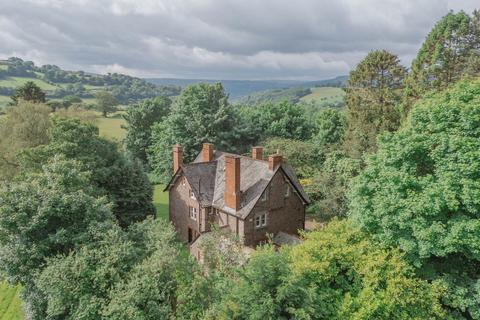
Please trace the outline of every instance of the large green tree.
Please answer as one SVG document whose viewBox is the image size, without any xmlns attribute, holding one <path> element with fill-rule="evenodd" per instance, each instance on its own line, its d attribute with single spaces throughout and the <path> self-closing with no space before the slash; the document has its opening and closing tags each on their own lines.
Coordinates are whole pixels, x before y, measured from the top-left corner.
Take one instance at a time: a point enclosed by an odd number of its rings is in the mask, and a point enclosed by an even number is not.
<svg viewBox="0 0 480 320">
<path fill-rule="evenodd" d="M 172 101 L 166 97 L 157 97 L 152 99 L 148 99 L 129 107 L 123 116 L 127 123 L 125 127 L 127 133 L 124 142 L 125 147 L 132 156 L 141 160 L 145 164 L 147 164 L 147 151 L 152 143 L 151 137 L 153 124 L 162 120 L 169 114 Z"/>
<path fill-rule="evenodd" d="M 30 101 L 34 103 L 46 103 L 46 95 L 44 91 L 32 81 L 28 81 L 22 86 L 16 89 L 14 93 L 11 97 L 12 101 L 12 104 L 17 105 L 20 100 Z"/>
<path fill-rule="evenodd" d="M 370 238 L 353 226 L 348 220 L 331 222 L 324 230 L 308 233 L 304 242 L 291 248 L 285 247 L 277 251 L 271 246 L 267 246 L 254 253 L 250 260 L 226 288 L 221 299 L 211 306 L 206 318 L 211 319 L 366 319 L 445 319 L 445 314 L 439 303 L 440 287 L 419 279 L 415 276 L 413 268 L 407 264 L 398 250 L 382 249 Z"/>
<path fill-rule="evenodd" d="M 235 120 L 235 112 L 228 102 L 228 97 L 225 93 L 223 86 L 219 83 L 211 85 L 205 83 L 201 83 L 186 88 L 173 104 L 170 114 L 162 121 L 154 125 L 152 131 L 152 145 L 149 151 L 149 163 L 154 173 L 163 181 L 167 180 L 172 171 L 171 149 L 177 142 L 183 146 L 185 162 L 191 161 L 200 150 L 203 142 L 213 143 L 217 149 L 224 150 L 237 151 L 235 141 L 238 139 Z"/>
<path fill-rule="evenodd" d="M 119 102 L 110 92 L 106 91 L 101 91 L 95 94 L 96 104 L 97 109 L 102 113 L 103 117 L 107 117 L 109 113 L 115 112 L 118 109 L 116 108 L 119 104 Z"/>
<path fill-rule="evenodd" d="M 97 187 L 99 194 L 106 195 L 113 204 L 113 212 L 122 226 L 126 226 L 134 222 L 142 220 L 149 215 L 153 215 L 155 211 L 152 203 L 153 189 L 141 164 L 135 160 L 131 160 L 120 153 L 116 144 L 99 136 L 98 128 L 94 125 L 75 118 L 66 118 L 54 117 L 53 126 L 49 132 L 49 144 L 25 151 L 22 158 L 22 169 L 26 171 L 34 171 L 40 169 L 41 165 L 56 155 L 62 154 L 65 158 L 79 161 L 84 170 L 92 172 L 92 184 Z"/>
<path fill-rule="evenodd" d="M 398 105 L 401 99 L 404 78 L 406 74 L 405 68 L 401 65 L 397 56 L 384 50 L 377 50 L 369 53 L 350 74 L 346 88 L 347 121 L 348 125 L 345 140 L 345 148 L 351 157 L 360 158 L 365 152 L 370 153 L 376 151 L 376 138 L 379 133 L 386 131 L 394 131 L 399 127 L 400 115 Z"/>
<path fill-rule="evenodd" d="M 187 272 L 181 269 L 189 265 L 180 255 L 173 228 L 164 221 L 148 219 L 143 222 L 135 225 L 126 232 L 115 226 L 102 234 L 98 233 L 93 236 L 91 242 L 75 251 L 63 256 L 58 256 L 48 260 L 47 265 L 35 282 L 46 297 L 46 319 L 124 319 L 173 319 L 174 309 L 176 301 L 177 273 Z"/>
<path fill-rule="evenodd" d="M 480 80 L 472 82 L 461 82 L 452 89 L 422 100 L 414 106 L 406 124 L 398 133 L 385 135 L 380 140 L 378 153 L 367 160 L 367 168 L 356 180 L 350 196 L 350 214 L 356 223 L 386 246 L 398 246 L 427 279 L 440 279 L 448 285 L 449 290 L 443 301 L 452 311 L 453 316 L 468 319 L 480 319 L 480 98 Z"/>
<path fill-rule="evenodd" d="M 430 32 L 412 63 L 411 71 L 406 83 L 404 111 L 408 113 L 413 102 L 426 92 L 430 90 L 441 90 L 456 82 L 463 76 L 467 74 L 474 75 L 479 75 L 480 65 L 480 13 L 477 11 L 471 16 L 462 11 L 457 13 L 450 12 L 439 21 Z"/>
<path fill-rule="evenodd" d="M 273 137 L 286 138 L 284 139 L 306 140 L 310 139 L 314 126 L 313 120 L 307 111 L 306 106 L 294 104 L 287 101 L 276 103 L 269 103 L 261 105 L 247 106 L 241 108 L 241 114 L 242 120 L 248 127 L 249 134 L 260 139 L 265 139 Z"/>
<path fill-rule="evenodd" d="M 77 161 L 68 161 L 55 157 L 48 162 L 39 173 L 26 174 L 21 181 L 17 181 L 0 188 L 0 268 L 2 273 L 9 281 L 23 285 L 22 296 L 27 308 L 27 313 L 30 319 L 45 319 L 43 312 L 43 294 L 39 292 L 35 282 L 38 272 L 42 271 L 48 259 L 63 254 L 67 254 L 79 246 L 90 242 L 94 234 L 102 233 L 114 224 L 114 219 L 108 204 L 104 198 L 97 198 L 90 185 L 90 174 L 82 171 L 82 166 Z"/>
</svg>

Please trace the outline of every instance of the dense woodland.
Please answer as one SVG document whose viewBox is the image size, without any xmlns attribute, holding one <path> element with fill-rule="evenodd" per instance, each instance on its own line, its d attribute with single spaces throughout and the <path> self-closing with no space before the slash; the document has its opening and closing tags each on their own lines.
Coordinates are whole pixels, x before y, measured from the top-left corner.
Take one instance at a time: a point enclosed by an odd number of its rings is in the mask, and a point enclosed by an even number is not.
<svg viewBox="0 0 480 320">
<path fill-rule="evenodd" d="M 187 87 L 177 98 L 161 96 L 130 105 L 125 112 L 127 135 L 121 146 L 98 136 L 98 130 L 78 108 L 69 112 L 53 112 L 40 88 L 22 88 L 13 93 L 12 105 L 0 122 L 0 271 L 10 283 L 22 285 L 21 296 L 29 319 L 480 319 L 480 12 L 447 14 L 433 27 L 409 69 L 401 65 L 397 55 L 383 50 L 372 50 L 351 72 L 345 87 L 345 108 L 322 108 L 288 101 L 257 104 L 231 104 L 221 84 L 198 84 Z M 178 142 L 184 147 L 186 161 L 192 160 L 204 142 L 212 142 L 218 149 L 247 154 L 252 145 L 265 145 L 267 153 L 279 150 L 295 169 L 313 202 L 309 209 L 310 217 L 326 223 L 321 229 L 305 233 L 301 244 L 276 250 L 270 243 L 259 248 L 248 260 L 241 252 L 239 238 L 219 243 L 219 232 L 213 232 L 202 245 L 206 254 L 205 265 L 200 266 L 177 241 L 172 227 L 154 215 L 151 183 L 165 183 L 171 175 L 171 147 Z M 96 97 L 108 107 L 110 97 Z M 50 75 L 69 81 L 67 75 Z"/>
</svg>

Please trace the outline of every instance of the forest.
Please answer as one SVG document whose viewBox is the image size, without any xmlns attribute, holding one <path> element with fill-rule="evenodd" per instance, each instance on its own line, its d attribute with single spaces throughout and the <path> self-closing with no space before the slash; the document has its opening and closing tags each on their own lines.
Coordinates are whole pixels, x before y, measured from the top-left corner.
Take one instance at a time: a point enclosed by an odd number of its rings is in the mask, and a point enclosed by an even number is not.
<svg viewBox="0 0 480 320">
<path fill-rule="evenodd" d="M 3 280 L 19 288 L 25 319 L 335 319 L 480 319 L 480 10 L 469 14 L 462 11 L 448 13 L 433 26 L 409 68 L 403 66 L 395 53 L 380 49 L 371 51 L 352 69 L 342 91 L 343 104 L 331 107 L 289 100 L 231 102 L 221 83 L 202 83 L 190 85 L 174 96 L 148 86 L 156 96 L 136 101 L 123 110 L 126 134 L 122 141 L 112 141 L 101 136 L 85 105 L 77 101 L 55 110 L 45 92 L 33 82 L 13 91 L 7 112 L 0 119 L 0 272 Z M 153 203 L 153 184 L 164 184 L 171 178 L 171 149 L 176 142 L 183 146 L 185 162 L 192 161 L 206 141 L 214 144 L 218 149 L 247 155 L 253 145 L 263 145 L 266 155 L 278 151 L 290 162 L 312 201 L 307 217 L 320 223 L 317 229 L 303 233 L 301 244 L 277 248 L 268 242 L 247 258 L 241 250 L 241 241 L 232 235 L 227 247 L 219 241 L 220 231 L 212 232 L 202 244 L 206 260 L 201 266 L 176 238 L 173 227 L 156 213 Z M 117 74 L 95 80 L 86 74 L 64 73 L 51 65 L 40 70 L 48 81 L 102 85 L 134 88 L 136 81 Z M 114 89 L 96 96 L 97 107 L 106 117 L 117 104 L 113 99 L 125 101 Z M 37 72 L 37 67 L 18 61 L 10 72 Z"/>
</svg>

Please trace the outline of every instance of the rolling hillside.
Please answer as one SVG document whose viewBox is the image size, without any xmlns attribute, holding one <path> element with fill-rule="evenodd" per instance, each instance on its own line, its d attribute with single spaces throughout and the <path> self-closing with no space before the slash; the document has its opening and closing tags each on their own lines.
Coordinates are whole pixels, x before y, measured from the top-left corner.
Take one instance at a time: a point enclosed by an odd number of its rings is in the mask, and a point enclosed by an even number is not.
<svg viewBox="0 0 480 320">
<path fill-rule="evenodd" d="M 57 66 L 53 65 L 36 66 L 33 62 L 27 61 L 17 58 L 10 58 L 6 60 L 0 60 L 0 109 L 10 102 L 9 98 L 13 93 L 17 87 L 21 86 L 28 81 L 32 81 L 47 93 L 47 99 L 61 99 L 66 96 L 73 95 L 81 98 L 88 103 L 92 101 L 96 92 L 105 90 L 110 92 L 123 104 L 130 104 L 144 99 L 161 95 L 171 96 L 178 95 L 182 89 L 177 86 L 162 86 L 153 84 L 142 79 L 116 73 L 104 75 L 92 74 L 81 71 L 69 71 L 63 70 Z"/>
</svg>

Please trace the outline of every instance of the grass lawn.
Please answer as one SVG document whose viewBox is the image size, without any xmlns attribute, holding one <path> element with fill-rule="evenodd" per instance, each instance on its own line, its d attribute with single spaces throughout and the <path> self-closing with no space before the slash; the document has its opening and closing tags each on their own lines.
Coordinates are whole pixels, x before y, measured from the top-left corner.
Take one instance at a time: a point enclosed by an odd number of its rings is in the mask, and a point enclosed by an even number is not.
<svg viewBox="0 0 480 320">
<path fill-rule="evenodd" d="M 156 209 L 158 218 L 167 220 L 168 222 L 168 204 L 169 200 L 168 196 L 168 192 L 163 192 L 163 191 L 165 187 L 164 185 L 155 185 L 154 188 L 153 203 Z"/>
<path fill-rule="evenodd" d="M 312 88 L 312 93 L 301 98 L 302 101 L 307 102 L 335 102 L 343 100 L 345 93 L 341 88 L 331 87 L 318 87 L 316 88 Z"/>
<path fill-rule="evenodd" d="M 2 110 L 11 100 L 9 96 L 4 96 L 0 95 L 0 110 Z"/>
<path fill-rule="evenodd" d="M 99 114 L 96 123 L 99 129 L 100 136 L 118 141 L 121 141 L 125 137 L 126 131 L 121 126 L 127 123 L 122 117 L 120 111 L 114 114 L 108 116 L 110 117 L 105 118 Z"/>
<path fill-rule="evenodd" d="M 20 320 L 24 319 L 23 311 L 21 305 L 21 301 L 18 296 L 20 290 L 20 286 L 14 287 L 8 285 L 8 284 L 1 282 L 0 285 L 0 320 Z"/>
<path fill-rule="evenodd" d="M 50 84 L 40 79 L 35 78 L 21 77 L 7 77 L 6 79 L 0 80 L 0 86 L 5 87 L 12 87 L 14 88 L 19 87 L 25 84 L 26 82 L 31 81 L 38 85 L 41 89 L 46 90 L 54 90 L 58 88 L 59 87 Z"/>
</svg>

